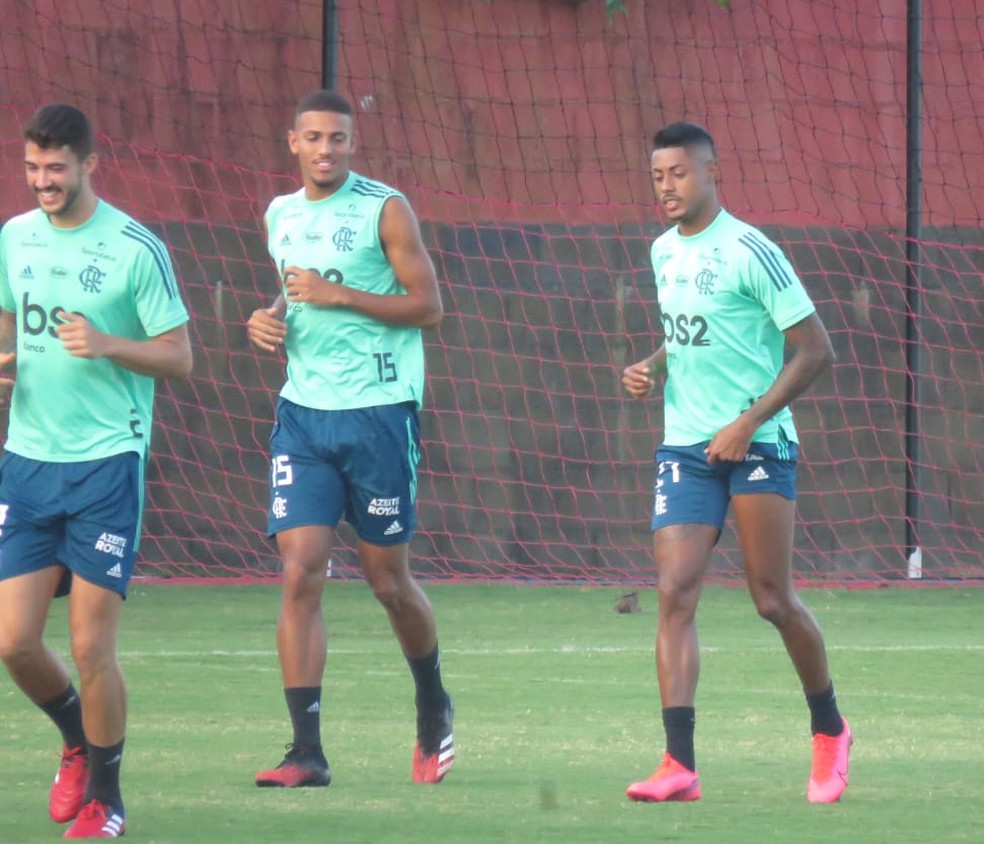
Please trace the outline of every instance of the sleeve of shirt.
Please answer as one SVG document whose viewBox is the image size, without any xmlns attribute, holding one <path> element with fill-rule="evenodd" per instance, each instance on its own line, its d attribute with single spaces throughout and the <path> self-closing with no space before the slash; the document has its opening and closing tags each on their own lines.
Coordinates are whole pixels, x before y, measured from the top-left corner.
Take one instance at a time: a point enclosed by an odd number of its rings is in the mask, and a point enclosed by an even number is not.
<svg viewBox="0 0 984 844">
<path fill-rule="evenodd" d="M 5 226 L 0 227 L 0 309 L 12 312 L 16 307 L 10 287 L 8 275 L 6 253 L 6 241 L 5 234 L 8 228 Z"/>
<path fill-rule="evenodd" d="M 136 253 L 132 268 L 137 312 L 144 330 L 150 338 L 167 332 L 188 321 L 189 317 L 183 301 L 177 279 L 169 253 L 161 241 L 155 238 Z"/>
<path fill-rule="evenodd" d="M 815 312 L 815 307 L 797 274 L 789 261 L 778 247 L 758 232 L 749 232 L 740 239 L 741 244 L 747 248 L 746 282 L 750 294 L 760 301 L 779 330 L 783 331 Z"/>
<path fill-rule="evenodd" d="M 279 262 L 280 258 L 277 253 L 279 251 L 275 244 L 275 234 L 279 221 L 280 211 L 283 206 L 284 201 L 284 197 L 275 197 L 269 204 L 263 216 L 264 231 L 266 239 L 266 243 L 268 254 L 278 270 L 278 275 L 281 268 Z"/>
</svg>

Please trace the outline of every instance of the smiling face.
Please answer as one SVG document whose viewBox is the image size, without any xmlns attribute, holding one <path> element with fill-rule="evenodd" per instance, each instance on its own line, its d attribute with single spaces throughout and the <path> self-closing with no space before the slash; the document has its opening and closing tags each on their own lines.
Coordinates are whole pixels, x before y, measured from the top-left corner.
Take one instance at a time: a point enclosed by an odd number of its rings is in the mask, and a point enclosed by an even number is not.
<svg viewBox="0 0 984 844">
<path fill-rule="evenodd" d="M 96 155 L 91 153 L 80 161 L 74 151 L 67 145 L 60 147 L 42 147 L 32 140 L 25 143 L 25 170 L 28 187 L 34 192 L 40 207 L 49 217 L 53 225 L 63 228 L 75 227 L 88 219 L 95 207 L 96 199 L 90 184 L 90 176 L 96 165 Z"/>
<path fill-rule="evenodd" d="M 297 116 L 294 128 L 288 132 L 288 140 L 291 152 L 297 157 L 307 198 L 313 200 L 325 198 L 335 192 L 347 179 L 350 167 L 350 159 L 355 150 L 353 130 L 353 120 L 351 116 L 330 111 L 305 111 Z"/>
<path fill-rule="evenodd" d="M 675 146 L 653 150 L 651 158 L 651 175 L 655 198 L 669 219 L 677 224 L 681 235 L 690 236 L 704 230 L 716 217 L 720 209 L 717 191 L 718 168 L 713 152 L 706 144 L 696 143 L 686 146 Z"/>
</svg>

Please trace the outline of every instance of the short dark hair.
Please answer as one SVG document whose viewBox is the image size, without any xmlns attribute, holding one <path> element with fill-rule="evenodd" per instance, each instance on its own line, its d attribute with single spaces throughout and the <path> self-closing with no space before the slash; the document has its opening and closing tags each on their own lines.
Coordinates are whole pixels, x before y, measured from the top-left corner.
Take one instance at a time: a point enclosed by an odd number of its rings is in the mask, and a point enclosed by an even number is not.
<svg viewBox="0 0 984 844">
<path fill-rule="evenodd" d="M 716 156 L 713 138 L 706 129 L 696 124 L 687 122 L 676 122 L 666 126 L 655 134 L 653 138 L 653 149 L 657 150 L 678 147 L 689 147 L 697 145 L 707 145 L 712 155 Z"/>
<path fill-rule="evenodd" d="M 25 142 L 32 142 L 42 149 L 59 149 L 67 145 L 80 161 L 85 159 L 93 152 L 93 134 L 89 120 L 79 108 L 63 103 L 43 105 L 37 109 L 24 127 L 23 135 Z"/>
<path fill-rule="evenodd" d="M 350 103 L 342 96 L 333 90 L 321 89 L 310 92 L 299 101 L 295 111 L 295 118 L 306 112 L 313 111 L 329 112 L 351 116 L 353 115 L 353 109 Z"/>
</svg>

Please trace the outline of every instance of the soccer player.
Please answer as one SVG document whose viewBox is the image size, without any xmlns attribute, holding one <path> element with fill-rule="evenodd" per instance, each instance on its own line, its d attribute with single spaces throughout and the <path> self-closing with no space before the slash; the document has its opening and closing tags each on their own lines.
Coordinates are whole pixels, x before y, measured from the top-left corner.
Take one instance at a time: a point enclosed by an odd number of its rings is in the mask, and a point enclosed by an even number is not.
<svg viewBox="0 0 984 844">
<path fill-rule="evenodd" d="M 675 226 L 654 241 L 651 254 L 665 341 L 654 354 L 623 369 L 623 386 L 631 396 L 643 398 L 652 392 L 657 376 L 664 373 L 664 440 L 656 452 L 657 476 L 651 526 L 660 593 L 656 659 L 666 744 L 662 763 L 649 779 L 628 786 L 628 797 L 644 801 L 693 801 L 702 796 L 694 752 L 695 698 L 700 661 L 695 619 L 704 574 L 731 504 L 750 593 L 759 614 L 777 628 L 804 690 L 811 717 L 813 763 L 808 785 L 809 802 L 837 802 L 847 784 L 851 730 L 838 711 L 820 628 L 793 588 L 792 574 L 797 436 L 789 406 L 835 358 L 828 335 L 790 262 L 761 232 L 724 211 L 718 197 L 719 168 L 712 138 L 701 126 L 675 122 L 655 134 L 650 172 L 656 199 Z M 784 367 L 784 347 L 787 342 L 793 353 Z"/>
<path fill-rule="evenodd" d="M 268 248 L 282 279 L 282 291 L 272 307 L 254 311 L 248 322 L 248 336 L 258 348 L 269 351 L 285 346 L 288 376 L 279 397 L 271 440 L 269 535 L 275 535 L 283 566 L 283 591 L 276 635 L 284 690 L 294 737 L 278 767 L 256 774 L 256 785 L 267 787 L 328 786 L 331 777 L 319 734 L 327 638 L 321 605 L 326 569 L 343 515 L 356 531 L 359 564 L 378 601 L 383 605 L 416 682 L 417 729 L 411 772 L 414 782 L 439 783 L 453 764 L 452 703 L 442 683 L 437 635 L 431 604 L 409 571 L 408 546 L 415 524 L 416 469 L 420 445 L 418 411 L 424 392 L 424 358 L 421 329 L 436 326 L 444 314 L 435 269 L 424 246 L 415 214 L 401 193 L 349 169 L 355 145 L 352 107 L 336 92 L 319 89 L 301 99 L 287 140 L 299 166 L 302 188 L 272 201 L 264 217 Z"/>
<path fill-rule="evenodd" d="M 187 376 L 193 366 L 186 312 L 168 253 L 158 237 L 95 194 L 90 179 L 98 163 L 86 114 L 69 105 L 51 104 L 39 108 L 24 127 L 26 180 L 40 207 L 10 219 L 0 231 L 0 345 L 3 367 L 16 362 L 6 443 L 0 463 L 0 656 L 14 682 L 53 720 L 63 738 L 62 760 L 48 799 L 51 818 L 59 823 L 72 821 L 65 838 L 116 838 L 125 832 L 125 818 L 119 778 L 126 719 L 126 688 L 116 654 L 118 626 L 138 544 L 143 500 L 143 471 L 151 429 L 155 378 Z M 79 677 L 78 691 L 62 661 L 41 639 L 53 597 L 69 593 L 71 652 Z"/>
</svg>

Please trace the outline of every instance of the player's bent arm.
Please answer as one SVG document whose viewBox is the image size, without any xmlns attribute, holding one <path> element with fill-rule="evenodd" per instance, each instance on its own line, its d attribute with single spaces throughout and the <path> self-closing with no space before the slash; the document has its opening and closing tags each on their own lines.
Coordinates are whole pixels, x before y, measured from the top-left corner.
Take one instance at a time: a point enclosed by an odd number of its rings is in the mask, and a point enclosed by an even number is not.
<svg viewBox="0 0 984 844">
<path fill-rule="evenodd" d="M 0 354 L 8 354 L 15 352 L 16 336 L 16 314 L 12 311 L 0 311 Z"/>
<path fill-rule="evenodd" d="M 417 218 L 407 201 L 401 197 L 394 196 L 385 203 L 380 220 L 380 237 L 388 260 L 407 295 L 380 295 L 341 286 L 344 299 L 340 304 L 388 324 L 426 328 L 437 326 L 443 317 L 443 306 L 434 265 L 423 242 Z"/>
<path fill-rule="evenodd" d="M 834 362 L 835 354 L 828 334 L 818 315 L 815 312 L 784 331 L 786 341 L 794 350 L 794 354 L 781 371 L 773 384 L 742 416 L 753 431 L 804 392 L 824 370 Z"/>
<path fill-rule="evenodd" d="M 623 370 L 622 381 L 624 389 L 632 396 L 638 398 L 644 398 L 650 394 L 655 385 L 655 375 L 666 372 L 666 348 L 664 342 L 655 353 L 643 360 L 629 365 Z"/>
<path fill-rule="evenodd" d="M 287 333 L 286 324 L 283 320 L 286 308 L 286 303 L 281 293 L 270 307 L 258 309 L 253 312 L 247 322 L 247 336 L 251 343 L 262 350 L 274 352 L 282 345 Z"/>
<path fill-rule="evenodd" d="M 0 314 L 0 370 L 5 370 L 6 367 L 14 363 L 16 359 L 16 313 L 3 310 Z M 0 400 L 6 400 L 14 383 L 12 372 L 0 371 Z"/>
<path fill-rule="evenodd" d="M 112 335 L 103 335 L 107 341 L 103 356 L 120 366 L 143 375 L 159 378 L 180 378 L 188 376 L 192 372 L 193 358 L 187 322 L 172 329 L 143 341 L 137 341 Z"/>
<path fill-rule="evenodd" d="M 667 352 L 665 342 L 656 351 L 656 352 L 644 361 L 651 375 L 665 374 L 667 370 Z"/>
</svg>

